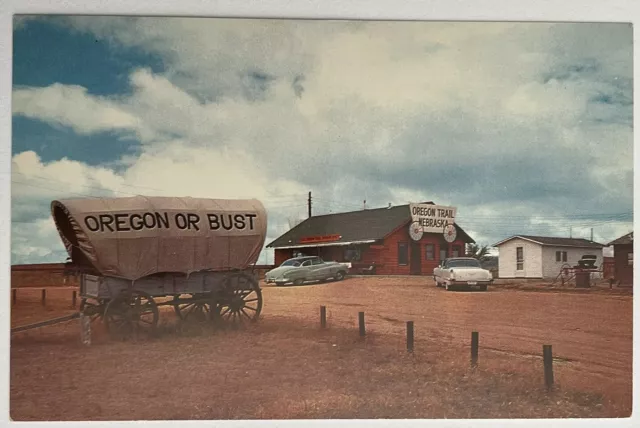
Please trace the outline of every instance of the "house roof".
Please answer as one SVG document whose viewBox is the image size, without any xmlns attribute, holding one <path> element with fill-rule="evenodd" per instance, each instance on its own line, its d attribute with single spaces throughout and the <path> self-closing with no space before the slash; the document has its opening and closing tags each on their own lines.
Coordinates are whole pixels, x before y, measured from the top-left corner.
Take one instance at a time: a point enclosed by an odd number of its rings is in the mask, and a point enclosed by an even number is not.
<svg viewBox="0 0 640 428">
<path fill-rule="evenodd" d="M 601 248 L 605 245 L 589 240 L 580 238 L 572 238 L 550 237 L 526 235 L 515 235 L 492 245 L 495 247 L 514 239 L 518 238 L 526 240 L 545 246 L 571 247 L 590 248 Z"/>
<path fill-rule="evenodd" d="M 310 217 L 267 245 L 270 248 L 294 248 L 353 244 L 360 243 L 371 243 L 382 239 L 411 221 L 409 204 L 385 208 L 370 209 L 348 212 L 314 216 Z M 324 243 L 312 243 L 304 244 L 299 241 L 305 237 L 322 236 L 339 234 L 339 239 Z M 457 231 L 459 238 L 470 243 L 476 242 L 456 224 Z"/>
<path fill-rule="evenodd" d="M 614 240 L 607 244 L 607 246 L 616 245 L 622 245 L 633 244 L 633 232 L 631 232 L 627 234 Z"/>
</svg>

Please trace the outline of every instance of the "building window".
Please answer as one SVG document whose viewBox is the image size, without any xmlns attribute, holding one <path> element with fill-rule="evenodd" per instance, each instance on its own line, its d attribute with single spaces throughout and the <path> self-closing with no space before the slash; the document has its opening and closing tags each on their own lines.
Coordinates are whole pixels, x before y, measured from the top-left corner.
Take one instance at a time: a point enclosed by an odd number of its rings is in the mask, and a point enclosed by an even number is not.
<svg viewBox="0 0 640 428">
<path fill-rule="evenodd" d="M 629 252 L 628 255 L 628 264 L 629 266 L 633 266 L 633 252 Z"/>
<path fill-rule="evenodd" d="M 425 254 L 426 260 L 430 260 L 431 261 L 435 260 L 435 245 L 433 244 L 426 244 Z"/>
<path fill-rule="evenodd" d="M 556 262 L 566 262 L 567 260 L 567 252 L 565 251 L 556 251 Z"/>
<path fill-rule="evenodd" d="M 357 248 L 349 248 L 345 250 L 344 258 L 345 260 L 350 262 L 359 261 L 361 260 L 361 250 Z"/>
<path fill-rule="evenodd" d="M 453 246 L 452 251 L 452 257 L 460 257 L 460 247 L 458 246 Z"/>
<path fill-rule="evenodd" d="M 446 258 L 447 260 L 447 250 L 443 248 L 441 248 L 440 251 L 440 262 L 443 263 Z"/>
<path fill-rule="evenodd" d="M 398 264 L 401 265 L 408 265 L 408 244 L 405 242 L 401 242 L 399 243 L 398 244 Z"/>
<path fill-rule="evenodd" d="M 523 247 L 517 247 L 516 250 L 516 270 L 518 271 L 522 271 L 523 269 L 524 262 Z"/>
</svg>

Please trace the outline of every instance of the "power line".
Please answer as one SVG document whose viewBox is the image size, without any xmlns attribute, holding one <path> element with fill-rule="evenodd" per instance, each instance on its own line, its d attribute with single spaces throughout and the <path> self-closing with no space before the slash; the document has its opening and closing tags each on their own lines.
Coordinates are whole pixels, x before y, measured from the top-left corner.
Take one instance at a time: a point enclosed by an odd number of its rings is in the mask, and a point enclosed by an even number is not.
<svg viewBox="0 0 640 428">
<path fill-rule="evenodd" d="M 30 187 L 42 189 L 55 191 L 57 192 L 71 194 L 79 196 L 87 197 L 92 198 L 98 198 L 100 197 L 85 194 L 81 193 L 73 192 L 66 190 L 62 191 L 59 189 L 54 189 L 49 187 L 41 186 L 37 186 L 32 184 L 11 180 L 12 183 L 17 184 L 21 184 Z"/>
</svg>

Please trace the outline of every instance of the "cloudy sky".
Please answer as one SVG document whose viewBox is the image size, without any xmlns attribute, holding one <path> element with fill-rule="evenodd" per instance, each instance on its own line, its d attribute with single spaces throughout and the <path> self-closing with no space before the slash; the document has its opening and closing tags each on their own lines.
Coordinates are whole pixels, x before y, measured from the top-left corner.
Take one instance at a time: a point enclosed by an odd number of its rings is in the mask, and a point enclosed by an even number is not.
<svg viewBox="0 0 640 428">
<path fill-rule="evenodd" d="M 365 201 L 368 208 L 428 200 L 458 207 L 458 223 L 480 244 L 492 244 L 513 234 L 589 237 L 604 243 L 632 230 L 633 193 L 632 64 L 632 27 L 625 24 L 459 23 L 262 20 L 186 18 L 66 17 L 24 17 L 14 21 L 12 152 L 12 263 L 63 262 L 66 255 L 49 215 L 49 202 L 58 197 L 161 195 L 226 198 L 258 198 L 267 206 L 269 218 L 268 242 L 287 230 L 289 221 L 306 216 L 307 192 L 312 191 L 314 214 L 362 209 Z M 259 261 L 271 262 L 272 254 L 266 250 Z"/>
</svg>

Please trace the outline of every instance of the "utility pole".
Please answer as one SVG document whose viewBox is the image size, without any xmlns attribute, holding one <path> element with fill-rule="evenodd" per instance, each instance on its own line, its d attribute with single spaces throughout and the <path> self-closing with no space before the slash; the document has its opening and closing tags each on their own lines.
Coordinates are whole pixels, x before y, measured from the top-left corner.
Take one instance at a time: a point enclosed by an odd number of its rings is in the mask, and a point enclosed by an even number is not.
<svg viewBox="0 0 640 428">
<path fill-rule="evenodd" d="M 593 228 L 591 228 L 591 234 L 590 241 L 593 242 Z"/>
<path fill-rule="evenodd" d="M 311 199 L 312 201 L 311 194 L 311 190 L 308 194 L 308 217 L 310 218 L 312 215 L 312 204 Z"/>
<path fill-rule="evenodd" d="M 366 210 L 366 198 L 363 202 L 363 210 Z"/>
<path fill-rule="evenodd" d="M 570 227 L 570 238 L 572 238 L 572 227 Z"/>
</svg>

